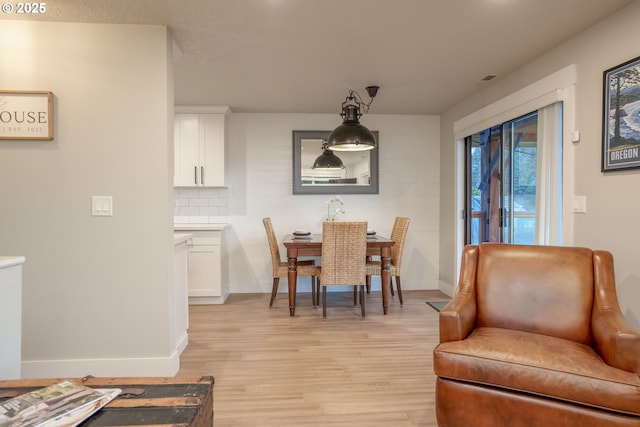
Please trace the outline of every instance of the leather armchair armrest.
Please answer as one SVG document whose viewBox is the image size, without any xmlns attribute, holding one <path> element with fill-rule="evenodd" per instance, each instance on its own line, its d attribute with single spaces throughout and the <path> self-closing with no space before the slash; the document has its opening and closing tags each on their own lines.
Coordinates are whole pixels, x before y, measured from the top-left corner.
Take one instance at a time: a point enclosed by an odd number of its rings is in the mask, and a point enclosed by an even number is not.
<svg viewBox="0 0 640 427">
<path fill-rule="evenodd" d="M 456 294 L 451 302 L 440 312 L 439 319 L 440 343 L 465 339 L 471 332 L 475 326 L 476 314 L 476 302 L 475 281 L 477 265 L 478 251 L 478 246 L 466 246 L 462 254 L 461 271 L 458 287 Z"/>
<path fill-rule="evenodd" d="M 468 294 L 458 295 L 440 312 L 439 321 L 440 343 L 465 339 L 471 332 L 475 326 L 476 310 L 476 306 L 475 297 Z"/>
<path fill-rule="evenodd" d="M 613 269 L 613 259 L 611 253 L 604 251 L 594 251 L 593 255 L 594 265 L 594 275 L 595 297 L 592 318 L 592 328 L 595 348 L 606 363 L 617 368 L 640 374 L 640 332 L 633 329 L 620 310 L 617 299 Z"/>
<path fill-rule="evenodd" d="M 592 323 L 596 349 L 605 362 L 611 366 L 628 371 L 640 374 L 640 333 L 634 330 L 620 311 L 607 311 L 601 313 L 593 318 Z"/>
</svg>

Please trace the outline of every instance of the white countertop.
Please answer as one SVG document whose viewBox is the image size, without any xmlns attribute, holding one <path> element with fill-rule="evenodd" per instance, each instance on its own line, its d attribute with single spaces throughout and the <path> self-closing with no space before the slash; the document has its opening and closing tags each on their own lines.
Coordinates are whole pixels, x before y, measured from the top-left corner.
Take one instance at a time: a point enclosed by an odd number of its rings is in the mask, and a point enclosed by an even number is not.
<svg viewBox="0 0 640 427">
<path fill-rule="evenodd" d="M 226 229 L 229 225 L 228 223 L 212 223 L 208 224 L 174 224 L 174 231 L 196 231 L 200 230 L 209 231 L 222 231 Z"/>
<path fill-rule="evenodd" d="M 25 261 L 25 257 L 23 256 L 0 256 L 0 269 L 11 267 L 17 265 L 23 264 Z"/>
</svg>

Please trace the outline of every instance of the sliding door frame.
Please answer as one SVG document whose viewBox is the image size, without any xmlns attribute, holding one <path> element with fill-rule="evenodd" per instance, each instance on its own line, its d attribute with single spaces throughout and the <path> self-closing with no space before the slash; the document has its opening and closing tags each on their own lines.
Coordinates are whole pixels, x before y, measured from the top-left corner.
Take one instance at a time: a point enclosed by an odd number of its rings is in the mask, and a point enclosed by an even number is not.
<svg viewBox="0 0 640 427">
<path fill-rule="evenodd" d="M 563 143 L 562 194 L 563 192 L 562 221 L 563 226 L 562 235 L 563 245 L 571 246 L 574 242 L 572 202 L 574 194 L 574 149 L 571 136 L 575 128 L 575 99 L 576 65 L 572 64 L 542 79 L 455 121 L 453 129 L 456 161 L 455 182 L 456 200 L 455 212 L 463 213 L 465 206 L 465 186 L 466 181 L 465 164 L 465 145 L 464 138 L 482 130 L 508 121 L 559 101 L 563 102 L 563 127 L 562 131 Z M 465 220 L 462 215 L 457 215 L 455 234 L 456 284 L 458 283 L 462 250 L 465 242 Z"/>
</svg>

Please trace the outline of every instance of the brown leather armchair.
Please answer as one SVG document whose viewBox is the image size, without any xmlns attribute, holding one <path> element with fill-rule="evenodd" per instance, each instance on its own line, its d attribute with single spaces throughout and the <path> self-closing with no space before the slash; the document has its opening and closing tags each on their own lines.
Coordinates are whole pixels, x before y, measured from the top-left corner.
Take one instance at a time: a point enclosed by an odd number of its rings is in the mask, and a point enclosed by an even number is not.
<svg viewBox="0 0 640 427">
<path fill-rule="evenodd" d="M 640 333 L 632 329 L 620 311 L 616 295 L 612 256 L 609 252 L 579 248 L 496 244 L 483 244 L 464 248 L 459 284 L 454 299 L 440 312 L 440 344 L 434 349 L 434 369 L 436 376 L 436 413 L 439 427 L 485 427 L 640 426 Z"/>
</svg>

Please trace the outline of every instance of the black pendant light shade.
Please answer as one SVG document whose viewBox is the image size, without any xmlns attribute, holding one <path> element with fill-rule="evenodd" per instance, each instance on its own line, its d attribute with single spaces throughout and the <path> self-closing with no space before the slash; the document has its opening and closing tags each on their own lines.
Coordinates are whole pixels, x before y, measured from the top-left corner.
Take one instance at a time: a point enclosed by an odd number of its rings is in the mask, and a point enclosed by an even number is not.
<svg viewBox="0 0 640 427">
<path fill-rule="evenodd" d="M 323 151 L 321 155 L 316 158 L 313 164 L 312 169 L 346 169 L 341 159 L 331 151 L 326 149 L 326 144 L 323 144 Z"/>
<path fill-rule="evenodd" d="M 374 149 L 377 145 L 374 134 L 359 122 L 357 115 L 357 108 L 352 106 L 348 106 L 344 109 L 345 115 L 343 124 L 337 127 L 329 136 L 327 145 L 330 150 L 337 151 L 360 151 Z"/>
<path fill-rule="evenodd" d="M 330 134 L 327 144 L 328 149 L 334 151 L 357 151 L 370 150 L 376 148 L 377 142 L 372 132 L 360 123 L 359 119 L 362 114 L 361 108 L 367 112 L 369 107 L 379 88 L 376 86 L 370 86 L 366 88 L 371 100 L 368 104 L 364 103 L 360 97 L 356 92 L 351 91 L 343 103 L 341 115 L 343 118 L 343 124 L 339 126 Z"/>
</svg>

